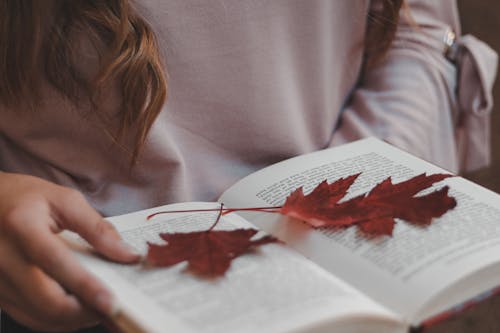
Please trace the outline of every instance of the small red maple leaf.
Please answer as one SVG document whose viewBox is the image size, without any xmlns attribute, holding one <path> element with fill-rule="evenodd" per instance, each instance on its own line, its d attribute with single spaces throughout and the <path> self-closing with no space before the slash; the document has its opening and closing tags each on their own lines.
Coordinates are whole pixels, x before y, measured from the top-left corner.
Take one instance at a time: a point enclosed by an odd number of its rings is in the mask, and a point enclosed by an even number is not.
<svg viewBox="0 0 500 333">
<path fill-rule="evenodd" d="M 339 203 L 359 174 L 346 177 L 329 184 L 325 181 L 321 182 L 309 195 L 304 195 L 302 188 L 292 192 L 281 209 L 280 213 L 303 220 L 314 227 L 348 227 L 357 224 L 362 231 L 371 235 L 391 235 L 395 224 L 394 218 L 399 218 L 411 223 L 424 226 L 430 224 L 435 217 L 439 217 L 457 205 L 455 199 L 449 196 L 447 186 L 425 195 L 414 196 L 435 183 L 452 176 L 447 174 L 419 175 L 398 184 L 393 184 L 390 177 L 378 184 L 369 192 L 346 201 Z"/>
<path fill-rule="evenodd" d="M 188 269 L 196 274 L 207 276 L 219 276 L 224 274 L 230 266 L 231 261 L 235 258 L 254 249 L 256 247 L 264 244 L 278 242 L 275 237 L 268 235 L 262 237 L 258 239 L 252 240 L 252 237 L 259 231 L 254 229 L 242 229 L 215 231 L 213 229 L 218 222 L 223 210 L 221 206 L 218 218 L 209 230 L 184 233 L 163 233 L 159 236 L 168 243 L 164 245 L 160 245 L 148 243 L 148 251 L 146 259 L 147 264 L 159 267 L 168 267 L 184 261 L 188 261 Z"/>
</svg>

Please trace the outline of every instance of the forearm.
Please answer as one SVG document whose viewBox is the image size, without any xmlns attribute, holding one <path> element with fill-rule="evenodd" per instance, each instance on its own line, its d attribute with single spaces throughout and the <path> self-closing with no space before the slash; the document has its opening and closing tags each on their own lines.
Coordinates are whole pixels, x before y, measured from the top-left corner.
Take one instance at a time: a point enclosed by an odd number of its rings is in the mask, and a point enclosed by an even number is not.
<svg viewBox="0 0 500 333">
<path fill-rule="evenodd" d="M 343 111 L 340 123 L 333 136 L 332 145 L 338 144 L 369 136 L 376 136 L 412 153 L 452 171 L 458 171 L 458 160 L 454 135 L 454 114 L 455 106 L 453 87 L 455 68 L 443 58 L 434 57 L 433 62 L 440 62 L 438 67 L 429 65 L 431 55 L 422 53 L 413 49 L 391 49 L 384 63 L 366 73 L 361 86 L 353 92 L 350 102 Z"/>
<path fill-rule="evenodd" d="M 408 12 L 402 13 L 395 39 L 384 61 L 365 71 L 344 110 L 338 127 L 333 136 L 332 145 L 366 136 L 378 136 L 408 151 L 454 172 L 483 166 L 489 162 L 489 112 L 491 108 L 491 90 L 496 70 L 496 55 L 485 44 L 470 37 L 458 40 L 458 56 L 452 57 L 446 51 L 445 37 L 451 32 L 460 33 L 456 4 L 454 0 L 433 1 L 411 0 Z"/>
</svg>

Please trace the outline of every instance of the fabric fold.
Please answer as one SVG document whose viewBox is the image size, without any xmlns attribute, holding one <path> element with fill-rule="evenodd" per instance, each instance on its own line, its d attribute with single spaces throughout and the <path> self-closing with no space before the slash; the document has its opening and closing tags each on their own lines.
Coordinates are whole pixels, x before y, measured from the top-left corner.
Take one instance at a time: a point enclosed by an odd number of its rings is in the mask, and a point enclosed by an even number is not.
<svg viewBox="0 0 500 333">
<path fill-rule="evenodd" d="M 456 132 L 461 169 L 465 171 L 472 171 L 487 166 L 491 161 L 490 119 L 493 102 L 492 89 L 495 81 L 498 59 L 496 52 L 483 42 L 471 35 L 467 35 L 457 39 L 454 45 L 452 54 L 449 58 L 457 66 L 457 101 L 458 115 Z"/>
</svg>

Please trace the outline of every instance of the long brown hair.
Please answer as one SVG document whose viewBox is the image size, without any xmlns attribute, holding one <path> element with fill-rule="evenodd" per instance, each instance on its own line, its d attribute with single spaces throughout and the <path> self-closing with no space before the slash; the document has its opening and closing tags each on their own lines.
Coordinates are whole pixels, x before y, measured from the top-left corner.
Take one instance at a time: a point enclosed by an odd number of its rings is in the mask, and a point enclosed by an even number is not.
<svg viewBox="0 0 500 333">
<path fill-rule="evenodd" d="M 371 67 L 382 61 L 390 46 L 395 36 L 399 20 L 399 14 L 405 0 L 381 0 L 377 3 L 379 6 L 373 6 L 368 14 L 367 30 L 365 38 L 365 52 L 366 66 Z"/>
<path fill-rule="evenodd" d="M 47 1 L 27 0 L 0 0 L 0 103 L 10 109 L 23 102 L 33 106 L 38 102 L 40 86 L 43 78 L 76 105 L 83 99 L 93 102 L 103 94 L 105 85 L 114 79 L 118 84 L 121 95 L 121 110 L 119 114 L 119 131 L 113 135 L 116 140 L 132 129 L 135 133 L 135 144 L 131 161 L 135 161 L 148 132 L 166 100 L 167 84 L 157 42 L 150 26 L 137 12 L 128 0 L 55 0 L 49 10 L 51 15 L 47 15 Z M 394 37 L 398 20 L 398 16 L 403 0 L 381 0 L 380 8 L 370 11 L 365 47 L 365 52 L 370 63 L 375 59 L 381 59 Z M 85 33 L 96 47 L 100 58 L 98 73 L 92 77 L 77 70 L 77 41 L 71 38 L 78 31 Z M 46 17 L 53 17 L 53 21 L 47 24 Z M 98 103 L 91 103 L 98 112 Z"/>
<path fill-rule="evenodd" d="M 132 161 L 136 158 L 149 130 L 162 107 L 166 98 L 167 85 L 156 39 L 149 24 L 140 17 L 128 0 L 58 0 L 51 2 L 32 0 L 0 0 L 0 100 L 8 109 L 23 103 L 33 106 L 38 103 L 41 80 L 45 79 L 63 95 L 76 104 L 86 99 L 98 111 L 98 101 L 101 95 L 105 94 L 104 88 L 114 79 L 118 85 L 121 99 L 119 117 L 119 130 L 113 134 L 114 139 L 118 139 L 125 133 L 132 129 L 135 134 L 135 146 L 132 152 Z M 82 32 L 96 48 L 99 58 L 99 67 L 96 75 L 92 77 L 78 70 L 77 43 L 78 32 Z M 51 15 L 46 15 L 48 2 L 52 6 L 49 10 Z M 47 17 L 53 17 L 52 22 L 43 21 Z"/>
</svg>

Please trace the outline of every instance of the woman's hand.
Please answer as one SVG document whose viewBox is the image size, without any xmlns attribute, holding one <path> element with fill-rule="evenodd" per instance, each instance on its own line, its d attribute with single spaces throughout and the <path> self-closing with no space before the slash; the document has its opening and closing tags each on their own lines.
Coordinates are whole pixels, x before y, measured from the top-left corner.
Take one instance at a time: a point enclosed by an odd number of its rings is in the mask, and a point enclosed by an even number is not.
<svg viewBox="0 0 500 333">
<path fill-rule="evenodd" d="M 121 240 L 116 230 L 97 213 L 86 201 L 81 193 L 31 176 L 0 172 L 0 307 L 18 321 L 36 330 L 59 331 L 72 330 L 96 324 L 100 315 L 111 315 L 113 311 L 113 301 L 111 295 L 105 287 L 79 264 L 63 241 L 56 234 L 64 229 L 72 230 L 88 241 L 100 253 L 113 260 L 126 263 L 137 261 L 139 256 L 131 251 Z"/>
</svg>

